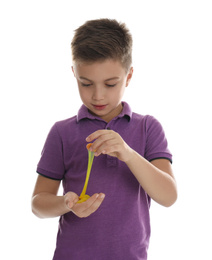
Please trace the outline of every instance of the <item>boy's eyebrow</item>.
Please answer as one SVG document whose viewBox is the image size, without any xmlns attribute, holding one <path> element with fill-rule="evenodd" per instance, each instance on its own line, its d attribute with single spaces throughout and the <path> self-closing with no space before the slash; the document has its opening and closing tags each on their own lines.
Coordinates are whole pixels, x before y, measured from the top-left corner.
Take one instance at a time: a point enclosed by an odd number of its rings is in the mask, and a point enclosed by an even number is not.
<svg viewBox="0 0 212 260">
<path fill-rule="evenodd" d="M 118 79 L 120 79 L 120 77 L 114 77 L 110 78 L 103 81 L 108 81 Z M 85 77 L 80 76 L 79 78 L 82 79 L 92 82 L 93 81 Z"/>
<path fill-rule="evenodd" d="M 80 76 L 79 78 L 82 79 L 89 81 L 92 81 L 90 80 L 85 77 Z"/>
<path fill-rule="evenodd" d="M 116 79 L 120 79 L 120 77 L 113 77 L 105 80 L 106 81 L 115 80 Z"/>
</svg>

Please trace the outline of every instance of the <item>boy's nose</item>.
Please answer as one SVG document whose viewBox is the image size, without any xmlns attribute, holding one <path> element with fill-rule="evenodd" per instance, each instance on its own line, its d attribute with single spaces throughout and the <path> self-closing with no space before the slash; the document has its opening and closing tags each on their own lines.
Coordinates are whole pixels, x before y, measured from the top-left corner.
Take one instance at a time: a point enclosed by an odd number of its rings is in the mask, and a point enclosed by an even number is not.
<svg viewBox="0 0 212 260">
<path fill-rule="evenodd" d="M 93 99 L 96 100 L 103 100 L 104 98 L 104 90 L 100 87 L 96 87 L 94 90 L 93 95 Z"/>
</svg>

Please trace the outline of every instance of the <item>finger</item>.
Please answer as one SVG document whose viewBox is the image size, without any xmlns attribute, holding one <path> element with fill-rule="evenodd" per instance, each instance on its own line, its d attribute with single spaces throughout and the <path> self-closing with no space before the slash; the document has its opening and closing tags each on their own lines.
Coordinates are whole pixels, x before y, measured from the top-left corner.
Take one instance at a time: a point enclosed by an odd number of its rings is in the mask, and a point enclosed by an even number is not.
<svg viewBox="0 0 212 260">
<path fill-rule="evenodd" d="M 75 205 L 72 209 L 72 210 L 75 214 L 79 216 L 88 208 L 92 205 L 99 195 L 100 194 L 95 194 L 93 195 L 86 201 Z"/>
<path fill-rule="evenodd" d="M 91 142 L 96 139 L 100 137 L 101 135 L 108 134 L 109 130 L 98 130 L 89 135 L 86 139 L 87 142 Z"/>
<path fill-rule="evenodd" d="M 95 150 L 95 156 L 97 156 L 101 154 L 109 154 L 109 153 L 117 151 L 116 148 L 118 144 L 117 140 L 115 138 L 111 138 L 113 139 L 106 140 L 99 144 L 98 148 L 94 148 Z"/>
<path fill-rule="evenodd" d="M 105 196 L 105 195 L 101 193 L 102 194 L 95 194 L 91 197 L 85 202 L 79 203 L 81 204 L 76 204 L 72 209 L 73 213 L 77 215 L 78 217 L 83 218 L 88 216 L 95 212 L 99 207 L 103 201 Z"/>
<path fill-rule="evenodd" d="M 91 149 L 91 151 L 95 151 L 97 153 L 101 153 L 102 150 L 107 147 L 111 145 L 112 145 L 117 142 L 114 135 L 110 134 L 106 134 L 102 135 L 97 139 L 93 142 Z"/>
<path fill-rule="evenodd" d="M 82 212 L 85 218 L 86 217 L 90 215 L 96 211 L 100 206 L 102 203 L 105 197 L 105 194 L 101 193 L 101 194 L 98 195 L 100 196 L 97 196 L 93 203 L 91 203 L 89 207 Z"/>
<path fill-rule="evenodd" d="M 79 198 L 77 194 L 73 192 L 69 192 L 65 194 L 66 199 L 65 200 L 67 201 L 67 205 L 70 209 L 78 202 Z"/>
<path fill-rule="evenodd" d="M 116 142 L 118 142 L 118 140 L 115 140 L 120 136 L 117 133 L 111 130 L 100 130 L 95 132 L 92 134 L 95 138 L 96 137 L 95 141 L 93 142 L 91 147 L 89 149 L 90 151 L 94 151 L 96 152 L 95 155 L 98 156 L 104 148 L 100 151 L 99 148 L 102 147 L 100 148 L 104 147 L 101 145 L 105 145 L 103 146 L 105 147 L 109 145 L 113 145 Z M 113 140 L 112 144 L 110 141 L 112 141 Z M 97 151 L 98 149 L 99 151 Z"/>
</svg>

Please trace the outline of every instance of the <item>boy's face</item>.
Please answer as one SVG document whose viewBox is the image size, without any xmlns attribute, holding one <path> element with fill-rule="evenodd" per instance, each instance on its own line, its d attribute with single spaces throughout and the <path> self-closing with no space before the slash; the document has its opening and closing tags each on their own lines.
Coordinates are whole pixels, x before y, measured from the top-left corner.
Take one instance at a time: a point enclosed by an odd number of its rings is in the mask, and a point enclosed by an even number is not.
<svg viewBox="0 0 212 260">
<path fill-rule="evenodd" d="M 128 85 L 132 76 L 133 68 L 127 73 L 119 61 L 107 60 L 102 62 L 86 63 L 75 64 L 72 69 L 77 80 L 80 96 L 83 103 L 88 108 L 91 113 L 99 117 L 108 122 L 118 115 L 119 115 L 122 110 L 122 106 L 121 102 L 125 89 Z"/>
</svg>

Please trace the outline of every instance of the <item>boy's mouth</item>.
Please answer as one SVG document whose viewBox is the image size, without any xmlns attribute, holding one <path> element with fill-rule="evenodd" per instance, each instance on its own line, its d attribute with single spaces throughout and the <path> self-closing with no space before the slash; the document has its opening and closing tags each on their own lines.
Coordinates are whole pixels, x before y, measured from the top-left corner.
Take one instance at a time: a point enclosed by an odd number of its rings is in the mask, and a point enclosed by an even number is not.
<svg viewBox="0 0 212 260">
<path fill-rule="evenodd" d="M 104 108 L 108 105 L 93 105 L 93 107 L 97 110 L 101 110 L 106 109 Z"/>
</svg>

